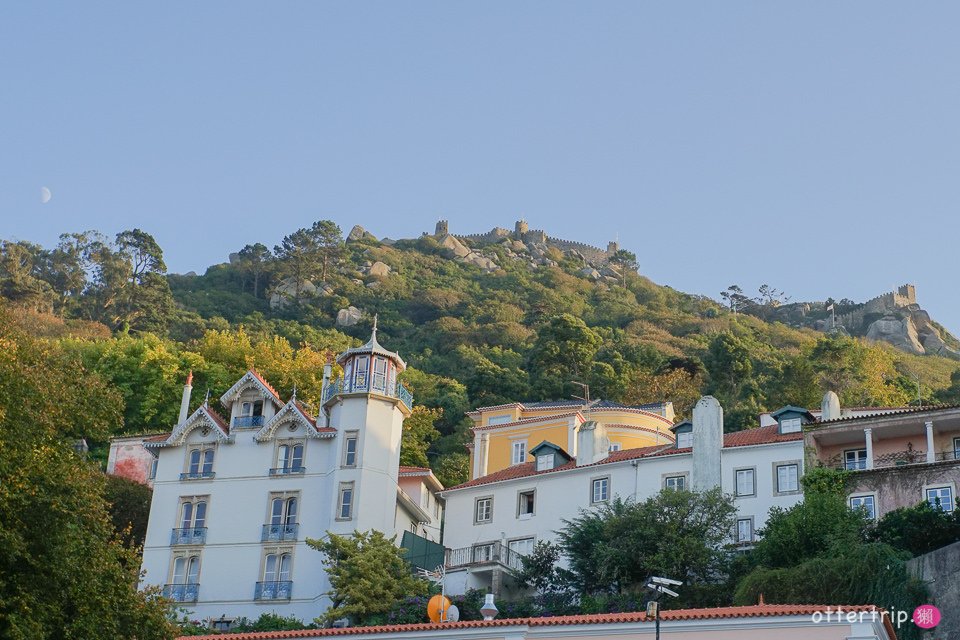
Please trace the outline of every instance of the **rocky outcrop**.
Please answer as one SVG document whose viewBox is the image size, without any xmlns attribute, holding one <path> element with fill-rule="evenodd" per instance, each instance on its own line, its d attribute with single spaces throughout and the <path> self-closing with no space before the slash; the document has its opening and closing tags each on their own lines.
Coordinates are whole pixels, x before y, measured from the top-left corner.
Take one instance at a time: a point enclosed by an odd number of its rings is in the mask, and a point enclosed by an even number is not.
<svg viewBox="0 0 960 640">
<path fill-rule="evenodd" d="M 349 242 L 363 240 L 369 240 L 376 241 L 376 237 L 367 231 L 360 225 L 354 225 L 353 227 L 347 236 L 346 240 Z"/>
<path fill-rule="evenodd" d="M 338 311 L 336 322 L 337 326 L 347 327 L 356 325 L 362 318 L 362 311 L 350 305 L 349 307 Z"/>
<path fill-rule="evenodd" d="M 388 265 L 380 261 L 373 262 L 367 270 L 367 275 L 377 278 L 385 278 L 389 276 L 392 270 Z"/>
<path fill-rule="evenodd" d="M 296 279 L 291 277 L 282 280 L 272 289 L 269 301 L 270 306 L 273 310 L 283 308 L 294 302 L 300 301 L 307 298 L 316 296 L 318 291 L 316 286 L 309 280 L 302 281 L 298 291 Z"/>
<path fill-rule="evenodd" d="M 474 250 L 468 247 L 461 241 L 453 235 L 447 234 L 437 239 L 438 243 L 442 248 L 443 253 L 448 257 L 464 263 L 471 264 L 489 272 L 497 270 L 500 266 L 491 257 L 485 256 Z"/>
<path fill-rule="evenodd" d="M 868 328 L 866 337 L 871 340 L 881 340 L 887 342 L 904 351 L 919 355 L 924 353 L 925 349 L 921 344 L 915 327 L 910 317 L 899 318 L 892 315 L 888 315 L 871 323 Z"/>
</svg>

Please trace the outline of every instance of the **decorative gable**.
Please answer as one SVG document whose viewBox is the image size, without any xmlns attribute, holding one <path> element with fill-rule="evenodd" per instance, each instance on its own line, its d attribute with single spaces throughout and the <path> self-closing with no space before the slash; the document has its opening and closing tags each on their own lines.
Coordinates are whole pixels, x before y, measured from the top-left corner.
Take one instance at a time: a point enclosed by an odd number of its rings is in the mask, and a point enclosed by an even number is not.
<svg viewBox="0 0 960 640">
<path fill-rule="evenodd" d="M 251 369 L 229 389 L 221 396 L 221 402 L 225 407 L 229 407 L 231 403 L 237 400 L 245 391 L 254 390 L 266 400 L 274 402 L 275 406 L 279 408 L 283 404 L 277 392 L 255 370 Z"/>
<path fill-rule="evenodd" d="M 285 405 L 254 435 L 257 442 L 264 442 L 273 438 L 281 427 L 287 428 L 292 427 L 303 427 L 308 437 L 317 438 L 331 438 L 335 436 L 337 430 L 327 427 L 317 427 L 315 419 L 310 414 L 293 398 Z"/>
<path fill-rule="evenodd" d="M 188 436 L 194 431 L 199 429 L 204 437 L 211 433 L 215 435 L 217 440 L 226 442 L 230 442 L 229 430 L 224 420 L 215 412 L 206 405 L 202 405 L 182 423 L 177 426 L 166 440 L 151 442 L 145 441 L 145 447 L 156 447 L 179 446 L 184 444 Z"/>
</svg>

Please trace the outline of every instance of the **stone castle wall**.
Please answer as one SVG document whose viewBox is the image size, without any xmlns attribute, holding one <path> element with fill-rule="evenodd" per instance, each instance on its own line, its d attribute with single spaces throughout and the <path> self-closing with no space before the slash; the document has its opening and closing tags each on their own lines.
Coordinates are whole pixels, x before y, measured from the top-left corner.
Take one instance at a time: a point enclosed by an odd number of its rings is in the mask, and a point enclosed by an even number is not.
<svg viewBox="0 0 960 640">
<path fill-rule="evenodd" d="M 837 316 L 837 323 L 847 327 L 858 327 L 862 326 L 867 316 L 873 314 L 885 314 L 917 304 L 916 299 L 916 290 L 914 285 L 908 284 L 898 287 L 897 292 L 888 292 L 869 300 L 860 307 L 849 313 Z"/>
<path fill-rule="evenodd" d="M 468 234 L 454 234 L 456 238 L 482 244 L 499 242 L 506 238 L 512 238 L 529 243 L 544 244 L 562 251 L 576 251 L 583 255 L 587 261 L 597 264 L 605 264 L 616 250 L 617 244 L 612 242 L 606 250 L 581 242 L 561 239 L 548 236 L 544 230 L 538 229 L 531 230 L 524 221 L 517 221 L 514 232 L 500 227 L 496 227 L 486 233 Z M 446 221 L 441 221 L 437 226 L 436 235 L 442 235 L 449 233 Z"/>
</svg>

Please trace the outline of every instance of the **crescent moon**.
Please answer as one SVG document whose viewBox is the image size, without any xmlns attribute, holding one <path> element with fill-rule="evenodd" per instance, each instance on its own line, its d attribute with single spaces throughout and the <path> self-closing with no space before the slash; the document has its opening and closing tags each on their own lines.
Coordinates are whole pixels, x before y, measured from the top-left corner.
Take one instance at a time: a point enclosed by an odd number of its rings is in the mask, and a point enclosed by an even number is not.
<svg viewBox="0 0 960 640">
<path fill-rule="evenodd" d="M 40 191 L 40 199 L 42 204 L 46 204 L 51 200 L 52 194 L 50 190 L 46 187 L 42 187 Z"/>
</svg>

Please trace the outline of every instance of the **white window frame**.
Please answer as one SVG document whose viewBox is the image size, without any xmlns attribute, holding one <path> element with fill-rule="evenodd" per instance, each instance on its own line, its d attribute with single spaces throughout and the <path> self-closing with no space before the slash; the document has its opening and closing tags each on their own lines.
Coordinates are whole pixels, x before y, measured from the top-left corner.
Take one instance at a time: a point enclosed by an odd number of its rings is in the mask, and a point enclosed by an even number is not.
<svg viewBox="0 0 960 640">
<path fill-rule="evenodd" d="M 742 518 L 737 518 L 736 523 L 735 539 L 738 544 L 750 544 L 755 542 L 755 529 L 754 516 Z M 741 523 L 749 523 L 749 537 L 745 540 L 741 535 L 742 532 L 741 527 Z"/>
<path fill-rule="evenodd" d="M 216 460 L 216 445 L 211 443 L 203 443 L 195 445 L 189 447 L 186 454 L 184 472 L 189 480 L 204 479 L 204 474 L 213 474 Z M 194 453 L 197 453 L 197 459 L 196 463 L 193 462 Z M 213 478 L 212 475 L 205 479 Z"/>
<path fill-rule="evenodd" d="M 354 430 L 345 432 L 344 437 L 343 451 L 341 463 L 341 467 L 346 468 L 354 468 L 358 466 L 359 460 L 359 431 Z M 351 452 L 349 451 L 351 440 L 354 445 L 354 450 L 352 453 L 353 459 L 351 463 L 350 458 Z"/>
<path fill-rule="evenodd" d="M 956 508 L 956 493 L 953 484 L 937 484 L 924 486 L 924 498 L 932 507 L 936 508 L 935 502 L 931 500 L 930 492 L 946 490 L 950 501 L 950 509 L 944 509 L 941 501 L 941 507 L 945 513 L 952 513 Z"/>
<path fill-rule="evenodd" d="M 276 526 L 281 526 L 297 524 L 301 502 L 299 492 L 281 492 L 279 493 L 271 493 L 268 503 L 267 525 Z M 280 510 L 277 514 L 276 505 L 280 503 Z M 293 509 L 290 508 L 292 503 Z"/>
<path fill-rule="evenodd" d="M 510 415 L 505 415 L 501 416 L 494 416 L 490 417 L 487 421 L 486 426 L 492 426 L 510 423 L 513 421 L 513 417 Z"/>
<path fill-rule="evenodd" d="M 274 468 L 278 470 L 277 475 L 284 475 L 302 473 L 306 470 L 304 462 L 306 449 L 306 439 L 293 439 L 277 440 L 274 455 Z M 300 447 L 300 457 L 298 466 L 293 464 L 296 459 L 295 453 L 296 447 Z"/>
<path fill-rule="evenodd" d="M 686 432 L 682 432 L 677 434 L 676 438 L 676 442 L 677 448 L 692 448 L 693 444 L 693 434 L 691 430 Z"/>
<path fill-rule="evenodd" d="M 622 450 L 622 444 L 618 442 L 611 442 L 609 447 L 608 452 L 613 452 Z"/>
<path fill-rule="evenodd" d="M 387 382 L 387 370 L 388 366 L 387 359 L 381 356 L 373 356 L 373 365 L 371 379 L 371 390 L 383 393 L 387 392 L 386 386 Z"/>
<path fill-rule="evenodd" d="M 336 521 L 348 521 L 353 520 L 356 503 L 356 491 L 354 482 L 340 482 L 338 490 L 338 496 L 336 516 Z M 345 495 L 349 495 L 349 499 L 345 501 Z M 347 512 L 344 516 L 344 507 L 346 507 Z"/>
<path fill-rule="evenodd" d="M 484 524 L 491 523 L 493 519 L 493 496 L 483 496 L 475 498 L 474 509 L 474 524 Z M 483 505 L 482 512 L 481 511 L 481 505 Z"/>
<path fill-rule="evenodd" d="M 793 433 L 797 433 L 802 431 L 802 419 L 798 416 L 793 418 L 787 418 L 780 421 L 780 433 L 784 434 Z"/>
<path fill-rule="evenodd" d="M 193 584 L 199 584 L 199 576 L 201 569 L 201 551 L 198 549 L 184 549 L 172 555 L 169 570 L 168 584 L 178 585 Z M 178 570 L 178 564 L 181 566 Z"/>
<path fill-rule="evenodd" d="M 843 466 L 844 470 L 865 470 L 867 467 L 867 452 L 866 448 L 855 448 L 853 449 L 845 449 L 843 452 Z M 850 454 L 853 454 L 852 458 Z"/>
<path fill-rule="evenodd" d="M 611 485 L 610 476 L 603 476 L 590 479 L 590 504 L 601 504 L 609 502 L 611 493 Z M 598 491 L 602 486 L 602 490 Z"/>
<path fill-rule="evenodd" d="M 534 516 L 536 511 L 536 489 L 526 489 L 517 492 L 517 512 L 516 517 L 519 519 L 528 519 Z M 529 502 L 530 511 L 523 511 L 524 503 L 524 498 L 529 497 Z"/>
<path fill-rule="evenodd" d="M 354 375 L 354 380 L 353 389 L 364 389 L 369 388 L 369 378 L 370 356 L 363 355 L 355 357 L 356 365 Z"/>
<path fill-rule="evenodd" d="M 686 489 L 687 485 L 687 474 L 668 474 L 663 476 L 663 490 L 677 490 L 682 491 Z M 677 485 L 679 480 L 679 486 Z"/>
<path fill-rule="evenodd" d="M 527 456 L 527 439 L 516 440 L 511 443 L 511 465 L 525 464 Z"/>
<path fill-rule="evenodd" d="M 544 471 L 552 469 L 554 466 L 555 453 L 551 453 L 541 454 L 537 455 L 536 462 L 536 472 Z"/>
<path fill-rule="evenodd" d="M 955 437 L 953 440 L 953 460 L 960 460 L 960 437 Z"/>
<path fill-rule="evenodd" d="M 862 493 L 858 494 L 851 494 L 848 498 L 848 504 L 851 509 L 856 509 L 863 505 L 865 500 L 869 499 L 871 504 L 871 508 L 867 510 L 869 519 L 873 521 L 877 521 L 876 501 L 876 494 L 872 493 Z M 856 500 L 860 504 L 854 504 Z"/>
<path fill-rule="evenodd" d="M 792 460 L 788 461 L 780 461 L 772 463 L 773 473 L 773 490 L 774 496 L 794 495 L 800 493 L 801 489 L 801 485 L 800 480 L 802 476 L 801 466 L 799 460 Z M 792 467 L 796 467 L 796 489 L 781 490 L 780 475 L 780 469 Z"/>
<path fill-rule="evenodd" d="M 757 474 L 756 467 L 747 467 L 743 468 L 738 468 L 734 470 L 734 491 L 735 497 L 753 497 L 757 494 L 756 489 L 757 485 L 756 478 Z M 750 482 L 750 493 L 741 492 L 741 482 L 740 484 L 741 475 L 746 473 L 749 472 Z"/>
<path fill-rule="evenodd" d="M 197 496 L 185 496 L 180 498 L 177 513 L 177 520 L 175 528 L 180 529 L 193 529 L 206 528 L 209 517 L 209 509 L 210 497 L 207 495 L 199 495 Z M 198 518 L 199 512 L 202 512 L 202 517 Z"/>
<path fill-rule="evenodd" d="M 523 556 L 529 556 L 534 550 L 536 542 L 536 536 L 526 536 L 528 537 L 517 538 L 509 540 L 507 544 L 508 550 Z M 523 543 L 524 548 L 530 551 L 522 551 L 518 549 L 518 543 Z"/>
</svg>

